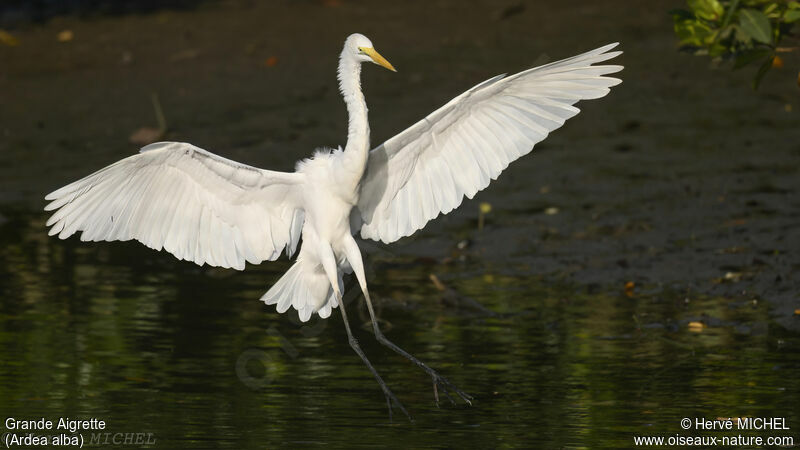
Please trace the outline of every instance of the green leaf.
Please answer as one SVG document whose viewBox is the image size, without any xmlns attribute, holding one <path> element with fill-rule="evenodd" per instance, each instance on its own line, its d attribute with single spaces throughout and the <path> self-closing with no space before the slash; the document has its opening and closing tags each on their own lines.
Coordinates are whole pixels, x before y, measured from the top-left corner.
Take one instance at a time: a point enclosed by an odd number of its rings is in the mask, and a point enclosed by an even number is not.
<svg viewBox="0 0 800 450">
<path fill-rule="evenodd" d="M 729 6 L 722 24 L 722 27 L 725 27 L 729 25 L 733 16 L 734 12 L 738 9 L 738 7 L 740 0 L 732 0 L 732 2 Z"/>
<path fill-rule="evenodd" d="M 742 9 L 739 13 L 740 25 L 743 30 L 755 40 L 762 43 L 768 44 L 772 44 L 772 27 L 768 18 L 760 11 L 752 9 Z"/>
<path fill-rule="evenodd" d="M 699 47 L 704 46 L 707 38 L 712 32 L 710 28 L 704 23 L 697 21 L 687 21 L 675 24 L 675 33 L 679 40 L 680 45 L 686 46 L 686 45 Z"/>
<path fill-rule="evenodd" d="M 715 58 L 720 58 L 728 53 L 728 47 L 718 43 L 714 43 L 709 46 L 708 53 L 710 57 Z"/>
<path fill-rule="evenodd" d="M 724 12 L 724 9 L 718 0 L 688 0 L 688 4 L 690 8 L 695 14 L 696 16 L 707 20 L 714 21 L 718 20 Z"/>
<path fill-rule="evenodd" d="M 778 7 L 778 3 L 771 3 L 764 9 L 761 11 L 766 15 L 772 15 L 772 13 L 776 11 Z"/>
<path fill-rule="evenodd" d="M 745 46 L 752 46 L 752 37 L 745 31 L 737 25 L 731 25 L 735 32 L 733 37 L 736 43 L 741 44 Z"/>
<path fill-rule="evenodd" d="M 764 48 L 758 48 L 740 52 L 736 57 L 734 64 L 734 69 L 737 69 L 762 59 L 766 56 L 771 54 L 771 50 Z"/>
<path fill-rule="evenodd" d="M 753 82 L 753 89 L 757 90 L 763 78 L 770 69 L 772 67 L 773 57 L 774 56 L 770 55 L 759 68 L 755 78 Z"/>
<path fill-rule="evenodd" d="M 711 30 L 707 36 L 705 36 L 703 40 L 703 44 L 711 50 L 710 46 L 711 48 L 716 43 L 719 32 L 719 30 Z"/>
<path fill-rule="evenodd" d="M 737 27 L 734 25 L 732 26 L 728 26 L 724 28 L 721 28 L 718 33 L 718 39 L 723 40 L 727 40 L 733 37 L 736 31 Z"/>
<path fill-rule="evenodd" d="M 794 9 L 787 11 L 784 15 L 783 20 L 787 23 L 791 23 L 800 19 L 800 9 Z"/>
</svg>

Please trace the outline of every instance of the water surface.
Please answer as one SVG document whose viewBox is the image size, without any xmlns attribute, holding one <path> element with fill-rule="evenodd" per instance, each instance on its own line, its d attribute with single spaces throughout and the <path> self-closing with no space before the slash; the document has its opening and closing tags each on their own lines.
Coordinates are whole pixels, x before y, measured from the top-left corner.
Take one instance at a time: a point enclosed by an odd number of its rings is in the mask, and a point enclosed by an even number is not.
<svg viewBox="0 0 800 450">
<path fill-rule="evenodd" d="M 375 365 L 415 418 L 410 424 L 397 410 L 392 424 L 377 384 L 348 345 L 339 315 L 302 325 L 256 300 L 286 267 L 286 263 L 267 264 L 240 272 L 195 267 L 134 243 L 95 244 L 47 239 L 42 230 L 44 215 L 19 214 L 4 224 L 0 249 L 0 327 L 2 415 L 20 418 L 96 417 L 106 421 L 110 432 L 152 432 L 159 448 L 241 448 L 310 445 L 360 448 L 424 446 L 571 447 L 629 447 L 634 435 L 676 434 L 682 417 L 785 416 L 790 426 L 798 424 L 800 340 L 772 323 L 765 304 L 746 299 L 703 298 L 673 293 L 620 295 L 592 294 L 583 289 L 549 285 L 539 278 L 509 277 L 474 259 L 449 264 L 375 255 L 371 280 L 386 336 L 435 367 L 476 398 L 474 406 L 434 405 L 430 380 L 419 369 L 376 343 L 368 330 L 365 311 L 356 298 L 349 305 L 357 335 Z M 461 297 L 440 293 L 427 278 L 433 272 Z M 487 314 L 462 297 L 468 297 L 493 312 Z"/>
</svg>

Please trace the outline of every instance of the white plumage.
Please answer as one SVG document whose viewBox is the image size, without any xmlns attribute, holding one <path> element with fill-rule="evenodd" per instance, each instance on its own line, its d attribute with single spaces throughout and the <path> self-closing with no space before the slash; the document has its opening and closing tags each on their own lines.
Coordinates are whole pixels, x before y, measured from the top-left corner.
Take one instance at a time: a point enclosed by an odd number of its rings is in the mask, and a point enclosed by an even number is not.
<svg viewBox="0 0 800 450">
<path fill-rule="evenodd" d="M 244 270 L 246 260 L 253 264 L 276 259 L 284 248 L 291 257 L 299 241 L 304 214 L 301 204 L 302 175 L 262 170 L 226 159 L 186 143 L 161 142 L 144 147 L 139 154 L 129 157 L 49 194 L 45 198 L 52 201 L 44 210 L 57 210 L 48 221 L 49 234 L 65 239 L 80 229 L 82 241 L 123 241 L 135 239 L 156 250 L 164 249 L 181 259 L 202 264 Z"/>
<path fill-rule="evenodd" d="M 360 231 L 361 237 L 389 243 L 414 232 L 442 213 L 448 213 L 496 179 L 509 163 L 522 156 L 580 110 L 573 106 L 578 100 L 600 98 L 621 80 L 603 76 L 623 69 L 616 65 L 594 65 L 621 54 L 611 44 L 577 56 L 508 76 L 500 75 L 475 86 L 404 131 L 369 152 L 369 130 L 366 105 L 360 86 L 361 62 L 371 61 L 394 70 L 373 48 L 368 38 L 355 33 L 347 39 L 340 58 L 338 77 L 349 115 L 348 140 L 344 150 L 318 150 L 313 158 L 299 162 L 294 174 L 263 170 L 223 158 L 187 143 L 165 142 L 145 146 L 138 155 L 131 156 L 47 195 L 46 211 L 56 210 L 48 222 L 49 234 L 64 239 L 81 230 L 82 241 L 137 240 L 156 250 L 164 249 L 185 261 L 243 270 L 246 262 L 253 264 L 276 259 L 284 249 L 291 258 L 303 233 L 303 245 L 294 267 L 261 298 L 268 304 L 276 304 L 280 313 L 294 306 L 304 322 L 315 312 L 327 318 L 341 294 L 343 273 L 355 272 L 362 289 L 367 293 L 361 257 L 352 235 Z"/>
<path fill-rule="evenodd" d="M 375 51 L 370 40 L 357 33 L 347 38 L 339 60 L 338 79 L 349 117 L 347 144 L 344 149 L 316 151 L 314 157 L 299 162 L 293 174 L 258 169 L 217 156 L 187 143 L 165 142 L 145 146 L 140 153 L 122 160 L 47 195 L 47 211 L 56 211 L 48 221 L 49 234 L 64 239 L 81 230 L 82 241 L 107 241 L 135 239 L 156 250 L 164 249 L 182 260 L 243 270 L 247 261 L 253 264 L 276 259 L 284 249 L 291 258 L 302 236 L 303 243 L 295 263 L 261 298 L 282 313 L 293 307 L 304 322 L 314 313 L 326 319 L 333 309 L 340 306 L 350 344 L 378 380 L 391 410 L 392 402 L 409 415 L 366 358 L 350 329 L 342 299 L 342 274 L 354 272 L 363 293 L 377 340 L 417 364 L 433 378 L 436 401 L 439 387 L 452 390 L 469 404 L 471 398 L 435 371 L 385 338 L 379 329 L 367 287 L 360 251 L 353 235 L 389 243 L 415 232 L 441 213 L 447 213 L 486 187 L 513 161 L 531 151 L 532 147 L 580 111 L 574 105 L 578 100 L 600 98 L 621 80 L 604 76 L 623 69 L 616 65 L 593 65 L 620 55 L 613 44 L 567 59 L 509 76 L 500 75 L 478 84 L 406 130 L 370 151 L 367 108 L 360 84 L 361 63 L 370 61 L 394 71 L 393 66 Z"/>
<path fill-rule="evenodd" d="M 462 94 L 411 127 L 371 151 L 367 171 L 364 177 L 358 207 L 362 220 L 361 237 L 390 243 L 416 232 L 441 213 L 446 214 L 460 205 L 464 196 L 471 198 L 495 179 L 513 161 L 531 151 L 534 145 L 580 111 L 574 105 L 578 100 L 603 97 L 621 80 L 602 76 L 619 71 L 623 67 L 613 65 L 591 66 L 614 57 L 622 52 L 608 52 L 617 45 L 611 44 L 587 53 L 506 77 L 498 76 L 481 83 Z"/>
</svg>

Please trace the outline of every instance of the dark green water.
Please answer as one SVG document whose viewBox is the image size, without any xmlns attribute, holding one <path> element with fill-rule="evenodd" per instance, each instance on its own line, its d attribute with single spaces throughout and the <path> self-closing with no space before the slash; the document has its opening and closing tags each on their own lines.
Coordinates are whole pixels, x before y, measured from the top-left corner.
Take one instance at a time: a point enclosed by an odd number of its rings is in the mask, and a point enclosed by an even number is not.
<svg viewBox="0 0 800 450">
<path fill-rule="evenodd" d="M 370 276 L 388 337 L 439 370 L 476 399 L 474 406 L 434 406 L 430 380 L 416 367 L 376 343 L 363 324 L 366 316 L 357 300 L 348 307 L 363 348 L 416 420 L 410 424 L 399 414 L 391 424 L 378 385 L 348 345 L 338 311 L 329 320 L 300 325 L 256 300 L 287 266 L 283 261 L 238 272 L 199 268 L 133 243 L 90 244 L 46 238 L 41 215 L 6 216 L 0 236 L 0 350 L 0 415 L 20 419 L 97 418 L 106 421 L 109 433 L 151 433 L 157 448 L 255 448 L 304 445 L 365 448 L 388 447 L 633 447 L 633 435 L 699 435 L 679 429 L 681 417 L 784 417 L 792 430 L 749 432 L 744 435 L 798 437 L 800 389 L 800 338 L 771 323 L 766 304 L 740 299 L 697 298 L 683 294 L 635 295 L 592 295 L 581 289 L 548 286 L 539 279 L 511 278 L 477 260 L 450 265 L 416 263 L 407 258 L 378 256 Z M 447 285 L 499 314 L 491 316 L 446 302 L 427 278 L 434 271 Z M 702 321 L 709 326 L 691 332 L 690 321 Z"/>
</svg>

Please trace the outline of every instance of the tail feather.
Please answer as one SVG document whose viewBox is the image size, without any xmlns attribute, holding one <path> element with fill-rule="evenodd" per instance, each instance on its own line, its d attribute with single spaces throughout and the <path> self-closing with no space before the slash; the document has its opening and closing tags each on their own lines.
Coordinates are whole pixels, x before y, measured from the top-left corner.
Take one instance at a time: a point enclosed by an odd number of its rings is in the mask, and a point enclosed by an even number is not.
<svg viewBox="0 0 800 450">
<path fill-rule="evenodd" d="M 338 306 L 333 290 L 321 266 L 308 263 L 301 258 L 299 258 L 288 270 L 260 299 L 268 305 L 277 305 L 277 312 L 282 313 L 288 310 L 290 306 L 296 309 L 302 322 L 307 322 L 315 311 L 322 319 L 330 316 L 332 309 Z M 338 280 L 340 291 L 344 288 L 340 272 Z"/>
</svg>

